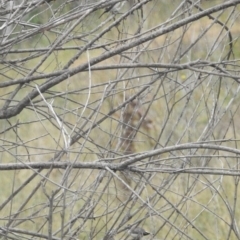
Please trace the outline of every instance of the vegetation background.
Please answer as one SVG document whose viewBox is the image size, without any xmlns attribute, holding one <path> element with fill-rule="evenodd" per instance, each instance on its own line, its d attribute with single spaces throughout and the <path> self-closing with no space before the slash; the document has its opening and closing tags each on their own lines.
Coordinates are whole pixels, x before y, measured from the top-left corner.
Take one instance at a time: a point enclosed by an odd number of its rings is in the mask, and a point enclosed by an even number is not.
<svg viewBox="0 0 240 240">
<path fill-rule="evenodd" d="M 240 239 L 239 144 L 240 99 L 239 50 L 240 0 L 225 1 L 221 0 L 106 0 L 19 0 L 13 1 L 1 0 L 0 5 L 0 208 L 0 239 L 132 239 L 126 229 L 127 225 L 140 226 L 150 233 L 145 239 L 220 239 Z M 115 11 L 109 10 L 112 6 L 116 7 Z"/>
</svg>

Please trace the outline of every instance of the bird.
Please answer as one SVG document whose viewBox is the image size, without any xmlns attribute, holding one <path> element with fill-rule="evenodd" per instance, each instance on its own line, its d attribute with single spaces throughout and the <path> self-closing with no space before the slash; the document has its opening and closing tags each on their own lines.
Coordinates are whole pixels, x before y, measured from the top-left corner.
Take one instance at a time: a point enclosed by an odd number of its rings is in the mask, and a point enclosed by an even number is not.
<svg viewBox="0 0 240 240">
<path fill-rule="evenodd" d="M 108 236 L 104 237 L 104 239 L 102 240 L 115 240 L 113 236 Z"/>
<path fill-rule="evenodd" d="M 119 2 L 112 4 L 108 7 L 105 9 L 105 11 L 98 17 L 101 18 L 105 13 L 109 12 L 113 14 L 114 15 L 119 14 L 120 12 L 120 11 L 125 3 L 125 1 L 120 1 L 122 2 Z"/>
<path fill-rule="evenodd" d="M 126 229 L 128 229 L 128 234 L 132 236 L 133 237 L 135 238 L 133 239 L 139 239 L 137 240 L 141 239 L 141 237 L 145 236 L 150 235 L 150 233 L 145 231 L 144 229 L 140 227 L 136 227 L 134 226 L 128 225 Z"/>
<path fill-rule="evenodd" d="M 111 232 L 107 233 L 103 239 L 104 240 L 115 240 L 114 237 L 115 233 L 114 235 L 114 232 L 110 231 Z"/>
</svg>

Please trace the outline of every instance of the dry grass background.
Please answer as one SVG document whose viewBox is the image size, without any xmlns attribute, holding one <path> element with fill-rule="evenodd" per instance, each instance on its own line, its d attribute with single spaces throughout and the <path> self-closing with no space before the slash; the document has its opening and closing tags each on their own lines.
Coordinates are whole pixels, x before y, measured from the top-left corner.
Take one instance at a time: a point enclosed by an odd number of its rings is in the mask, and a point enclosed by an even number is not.
<svg viewBox="0 0 240 240">
<path fill-rule="evenodd" d="M 153 150 L 186 143 L 200 143 L 220 145 L 238 149 L 239 89 L 238 83 L 231 78 L 230 73 L 238 76 L 239 42 L 238 16 L 239 6 L 214 13 L 215 21 L 206 17 L 136 46 L 120 54 L 112 56 L 101 62 L 97 66 L 110 66 L 114 64 L 147 63 L 178 64 L 189 63 L 197 60 L 216 62 L 223 68 L 222 61 L 229 61 L 226 71 L 230 77 L 221 78 L 219 72 L 206 64 L 201 67 L 181 69 L 165 68 L 123 68 L 100 70 L 94 70 L 94 66 L 89 70 L 79 72 L 44 92 L 44 97 L 51 105 L 71 138 L 75 136 L 82 135 L 75 143 L 66 148 L 62 132 L 55 118 L 46 104 L 40 96 L 36 97 L 16 116 L 0 120 L 1 144 L 1 164 L 13 163 L 48 162 L 62 152 L 60 161 L 73 163 L 84 162 L 101 162 L 118 163 L 136 154 L 151 152 Z M 124 230 L 128 223 L 138 223 L 153 234 L 144 239 L 239 239 L 239 197 L 238 186 L 239 176 L 228 176 L 214 173 L 214 169 L 229 170 L 238 170 L 238 155 L 213 149 L 191 149 L 168 151 L 162 154 L 149 157 L 135 163 L 134 167 L 142 172 L 137 172 L 126 170 L 116 172 L 96 169 L 33 169 L 0 171 L 0 223 L 2 239 L 59 239 L 106 239 L 107 233 L 115 232 L 115 239 L 130 239 Z M 135 33 L 141 27 L 139 39 L 142 33 L 154 32 L 153 27 L 163 28 L 172 23 L 199 12 L 192 4 L 207 9 L 221 3 L 221 1 L 195 1 L 181 6 L 183 1 L 159 1 L 150 1 L 107 32 L 68 67 L 73 69 L 109 51 L 136 40 Z M 53 51 L 32 75 L 46 74 L 59 71 L 76 54 L 77 48 L 83 47 L 114 21 L 106 19 L 112 16 L 108 13 L 99 21 L 100 10 L 92 13 L 65 38 L 66 43 L 57 45 L 67 49 Z M 25 61 L 19 60 L 37 53 L 2 53 L 0 82 L 7 82 L 26 77 L 42 59 L 44 55 Z M 50 31 L 46 30 L 24 41 L 18 42 L 7 50 L 37 49 L 51 46 L 72 25 L 67 23 Z M 67 13 L 78 7 L 77 2 L 64 5 L 64 1 L 56 1 L 43 4 L 34 10 L 37 15 L 31 20 L 36 24 L 42 24 Z M 25 83 L 11 101 L 11 108 L 31 92 L 50 78 L 46 78 Z M 98 125 L 93 127 L 95 123 L 129 98 L 148 86 L 145 91 L 136 98 L 134 107 L 131 102 L 108 117 Z M 233 53 L 230 59 L 225 59 L 229 49 L 229 40 L 225 29 L 216 23 L 216 19 L 226 24 L 233 36 Z M 128 124 L 132 126 L 130 141 L 124 138 L 124 116 L 128 111 L 132 114 Z M 0 87 L 1 107 L 16 88 L 15 86 Z M 190 174 L 178 172 L 185 169 L 204 171 Z M 123 179 L 132 189 L 127 189 L 119 179 Z M 82 1 L 87 6 L 95 5 L 89 1 Z M 213 174 L 202 174 L 209 168 Z M 131 145 L 130 152 L 126 152 L 127 144 Z M 16 22 L 16 31 L 21 29 Z M 15 191 L 24 185 L 20 192 Z M 196 69 L 205 71 L 200 74 Z M 8 48 L 1 47 L 1 52 Z M 19 59 L 17 63 L 9 63 Z M 141 15 L 143 10 L 144 20 Z"/>
</svg>

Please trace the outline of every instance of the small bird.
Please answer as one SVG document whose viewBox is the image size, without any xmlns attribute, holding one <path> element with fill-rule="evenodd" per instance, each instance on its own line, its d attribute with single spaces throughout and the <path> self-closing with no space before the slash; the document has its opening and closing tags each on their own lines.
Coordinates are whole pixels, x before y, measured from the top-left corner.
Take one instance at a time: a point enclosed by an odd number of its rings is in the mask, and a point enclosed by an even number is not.
<svg viewBox="0 0 240 240">
<path fill-rule="evenodd" d="M 128 234 L 132 236 L 133 237 L 135 238 L 133 239 L 141 239 L 141 237 L 149 235 L 150 233 L 145 231 L 144 229 L 140 227 L 136 227 L 134 226 L 128 225 L 126 229 L 128 229 Z"/>
<path fill-rule="evenodd" d="M 125 1 L 120 1 L 122 2 L 115 3 L 106 8 L 104 12 L 101 14 L 99 18 L 101 18 L 105 13 L 109 12 L 113 14 L 114 15 L 119 14 L 120 12 L 120 11 L 125 3 Z"/>
<path fill-rule="evenodd" d="M 114 235 L 114 232 L 110 232 L 106 235 L 105 236 L 103 239 L 104 240 L 115 240 L 114 237 L 115 233 Z"/>
<path fill-rule="evenodd" d="M 115 240 L 113 236 L 108 236 L 104 237 L 104 239 L 102 240 Z"/>
</svg>

